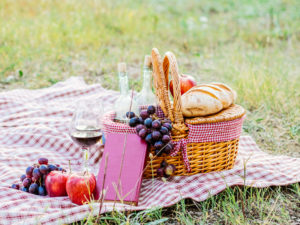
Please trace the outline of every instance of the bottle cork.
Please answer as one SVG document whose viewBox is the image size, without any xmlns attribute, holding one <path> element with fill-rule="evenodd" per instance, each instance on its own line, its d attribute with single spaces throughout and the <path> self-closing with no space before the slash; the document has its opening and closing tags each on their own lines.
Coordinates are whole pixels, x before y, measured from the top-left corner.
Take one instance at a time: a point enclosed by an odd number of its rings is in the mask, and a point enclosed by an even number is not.
<svg viewBox="0 0 300 225">
<path fill-rule="evenodd" d="M 151 68 L 152 63 L 151 58 L 151 56 L 149 55 L 145 55 L 144 62 L 144 67 Z"/>
<path fill-rule="evenodd" d="M 122 63 L 118 63 L 118 71 L 124 73 L 126 72 L 126 63 L 124 62 L 120 62 Z"/>
</svg>

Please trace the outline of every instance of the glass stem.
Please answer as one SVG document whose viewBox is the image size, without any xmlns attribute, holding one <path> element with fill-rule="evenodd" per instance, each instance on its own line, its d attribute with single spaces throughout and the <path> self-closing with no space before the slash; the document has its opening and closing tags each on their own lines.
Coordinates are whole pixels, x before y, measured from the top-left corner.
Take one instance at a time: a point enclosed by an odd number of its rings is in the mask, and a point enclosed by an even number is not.
<svg viewBox="0 0 300 225">
<path fill-rule="evenodd" d="M 82 149 L 83 153 L 83 171 L 87 173 L 89 172 L 89 149 L 87 147 L 83 147 Z"/>
</svg>

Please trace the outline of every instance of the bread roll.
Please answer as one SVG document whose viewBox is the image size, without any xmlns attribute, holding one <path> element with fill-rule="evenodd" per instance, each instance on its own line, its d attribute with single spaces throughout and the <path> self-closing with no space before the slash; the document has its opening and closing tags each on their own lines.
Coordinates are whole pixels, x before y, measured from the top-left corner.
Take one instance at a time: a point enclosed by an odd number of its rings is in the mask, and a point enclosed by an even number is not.
<svg viewBox="0 0 300 225">
<path fill-rule="evenodd" d="M 236 93 L 231 88 L 224 84 L 218 83 L 214 83 L 210 84 L 204 84 L 196 86 L 192 88 L 183 95 L 182 96 L 182 112 L 185 117 L 189 117 L 204 116 L 214 114 L 228 107 L 233 104 L 236 98 Z"/>
</svg>

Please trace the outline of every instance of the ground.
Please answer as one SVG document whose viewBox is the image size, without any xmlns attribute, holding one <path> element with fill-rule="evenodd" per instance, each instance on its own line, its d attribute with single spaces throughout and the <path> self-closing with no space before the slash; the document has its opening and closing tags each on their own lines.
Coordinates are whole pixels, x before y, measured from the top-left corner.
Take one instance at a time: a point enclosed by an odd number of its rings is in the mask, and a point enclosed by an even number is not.
<svg viewBox="0 0 300 225">
<path fill-rule="evenodd" d="M 252 135 L 260 147 L 271 154 L 284 154 L 296 157 L 300 155 L 300 0 L 266 0 L 248 1 L 244 0 L 200 1 L 166 1 L 162 0 L 134 1 L 127 0 L 105 1 L 90 0 L 82 1 L 69 0 L 59 1 L 18 0 L 16 1 L 2 0 L 0 4 L 0 87 L 2 91 L 17 88 L 37 88 L 46 87 L 68 77 L 82 75 L 88 83 L 100 82 L 107 88 L 118 89 L 116 71 L 118 62 L 127 61 L 132 86 L 139 90 L 141 86 L 141 70 L 144 55 L 150 53 L 152 47 L 157 47 L 162 53 L 169 50 L 173 51 L 177 57 L 181 72 L 194 75 L 198 82 L 218 81 L 227 83 L 238 92 L 238 103 L 247 108 L 247 118 L 244 125 L 244 134 Z M 229 189 L 217 196 L 200 203 L 185 200 L 170 208 L 129 214 L 107 214 L 102 219 L 103 223 L 139 222 L 144 223 L 155 220 L 159 223 L 199 224 L 279 224 L 300 223 L 300 192 L 299 183 L 288 187 L 261 189 L 235 188 Z M 169 218 L 164 223 L 163 218 Z"/>
</svg>

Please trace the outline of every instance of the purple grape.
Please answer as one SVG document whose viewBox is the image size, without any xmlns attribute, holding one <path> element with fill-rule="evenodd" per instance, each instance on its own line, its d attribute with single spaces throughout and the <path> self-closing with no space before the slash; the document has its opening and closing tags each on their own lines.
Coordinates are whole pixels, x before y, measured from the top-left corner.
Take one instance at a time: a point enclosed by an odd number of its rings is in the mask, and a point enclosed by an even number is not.
<svg viewBox="0 0 300 225">
<path fill-rule="evenodd" d="M 145 139 L 147 143 L 151 144 L 152 142 L 152 134 L 148 134 Z"/>
<path fill-rule="evenodd" d="M 146 129 L 141 129 L 143 130 L 140 130 L 138 134 L 140 138 L 141 137 L 143 139 L 145 139 L 146 135 L 147 135 L 147 133 Z"/>
<path fill-rule="evenodd" d="M 140 124 L 136 126 L 136 130 L 138 134 L 139 132 L 139 131 L 145 128 L 145 126 L 141 124 Z"/>
<path fill-rule="evenodd" d="M 26 175 L 32 177 L 32 173 L 34 169 L 34 167 L 30 166 L 26 168 Z"/>
<path fill-rule="evenodd" d="M 29 187 L 28 192 L 29 190 L 29 193 L 33 194 L 37 194 L 38 190 L 38 186 L 39 188 L 38 184 L 34 183 L 32 183 Z"/>
<path fill-rule="evenodd" d="M 55 164 L 55 165 L 57 168 L 61 166 L 59 164 Z"/>
<path fill-rule="evenodd" d="M 153 131 L 152 134 L 152 138 L 154 141 L 158 141 L 161 137 L 161 133 L 158 131 Z"/>
<path fill-rule="evenodd" d="M 163 135 L 162 140 L 164 143 L 168 143 L 171 139 L 172 138 L 168 135 Z"/>
<path fill-rule="evenodd" d="M 150 116 L 151 115 L 155 113 L 156 111 L 155 106 L 151 105 L 149 107 L 148 105 L 147 112 Z"/>
<path fill-rule="evenodd" d="M 38 195 L 42 196 L 46 196 L 47 192 L 46 194 L 46 190 L 44 186 L 39 186 L 38 189 Z"/>
<path fill-rule="evenodd" d="M 28 192 L 28 188 L 24 187 L 23 188 L 22 186 L 21 191 Z"/>
<path fill-rule="evenodd" d="M 163 169 L 165 167 L 169 164 L 164 160 L 163 160 L 160 165 Z"/>
<path fill-rule="evenodd" d="M 160 129 L 160 133 L 163 134 L 169 134 L 169 130 L 165 127 L 163 125 Z"/>
<path fill-rule="evenodd" d="M 144 120 L 148 118 L 149 117 L 149 113 L 148 115 L 147 110 L 142 110 L 140 113 L 140 117 Z"/>
<path fill-rule="evenodd" d="M 163 120 L 165 124 L 166 123 L 172 124 L 171 120 L 169 119 L 165 119 Z"/>
<path fill-rule="evenodd" d="M 37 180 L 41 177 L 41 173 L 39 169 L 40 168 L 35 168 L 32 173 L 34 178 Z"/>
<path fill-rule="evenodd" d="M 37 182 L 39 180 L 34 177 L 31 178 L 31 179 L 33 183 Z"/>
<path fill-rule="evenodd" d="M 140 120 L 136 117 L 134 117 L 130 119 L 129 122 L 129 126 L 132 127 L 136 127 L 138 125 L 139 121 Z"/>
<path fill-rule="evenodd" d="M 156 149 L 160 149 L 164 146 L 163 145 L 162 141 L 157 141 L 156 143 L 155 141 L 154 148 Z"/>
<path fill-rule="evenodd" d="M 157 171 L 157 176 L 159 177 L 163 177 L 164 175 L 164 169 L 162 168 L 158 168 Z"/>
<path fill-rule="evenodd" d="M 64 170 L 61 166 L 60 168 L 59 166 L 58 171 L 62 171 L 65 172 L 65 168 Z"/>
<path fill-rule="evenodd" d="M 20 185 L 18 184 L 12 184 L 11 188 L 18 190 L 20 189 Z"/>
<path fill-rule="evenodd" d="M 42 174 L 47 174 L 48 172 L 48 166 L 46 165 L 41 165 L 39 169 Z"/>
<path fill-rule="evenodd" d="M 172 143 L 169 143 L 165 146 L 164 151 L 167 155 L 169 155 L 171 151 L 173 148 L 173 147 Z"/>
<path fill-rule="evenodd" d="M 126 115 L 127 118 L 131 118 L 135 117 L 135 113 L 133 112 L 127 112 Z"/>
<path fill-rule="evenodd" d="M 45 185 L 45 183 L 47 175 L 43 175 L 41 181 L 41 183 L 44 187 Z"/>
<path fill-rule="evenodd" d="M 169 123 L 164 123 L 163 126 L 166 127 L 170 132 L 172 129 L 172 125 Z"/>
<path fill-rule="evenodd" d="M 152 124 L 152 119 L 151 118 L 147 118 L 146 120 L 145 118 L 144 124 L 147 128 L 151 128 Z"/>
<path fill-rule="evenodd" d="M 166 176 L 171 176 L 175 173 L 176 167 L 172 164 L 167 165 L 164 169 L 164 172 Z"/>
<path fill-rule="evenodd" d="M 140 117 L 138 118 L 139 120 L 139 124 L 144 124 L 144 120 Z"/>
<path fill-rule="evenodd" d="M 23 186 L 27 188 L 29 187 L 31 183 L 31 179 L 29 178 L 25 178 L 23 181 Z"/>
<path fill-rule="evenodd" d="M 41 166 L 43 164 L 47 165 L 48 163 L 48 159 L 46 158 L 40 158 L 39 157 L 38 162 Z"/>
<path fill-rule="evenodd" d="M 23 181 L 26 177 L 26 175 L 24 174 L 20 177 L 20 181 L 23 182 Z"/>
<path fill-rule="evenodd" d="M 155 155 L 159 157 L 162 155 L 163 151 L 164 150 L 156 149 L 155 151 Z"/>
<path fill-rule="evenodd" d="M 155 129 L 159 130 L 161 127 L 161 122 L 158 120 L 154 120 L 152 123 L 152 127 Z"/>
<path fill-rule="evenodd" d="M 51 164 L 47 166 L 49 167 L 48 168 L 49 172 L 56 170 L 57 170 L 57 166 L 56 166 L 52 164 Z"/>
</svg>

